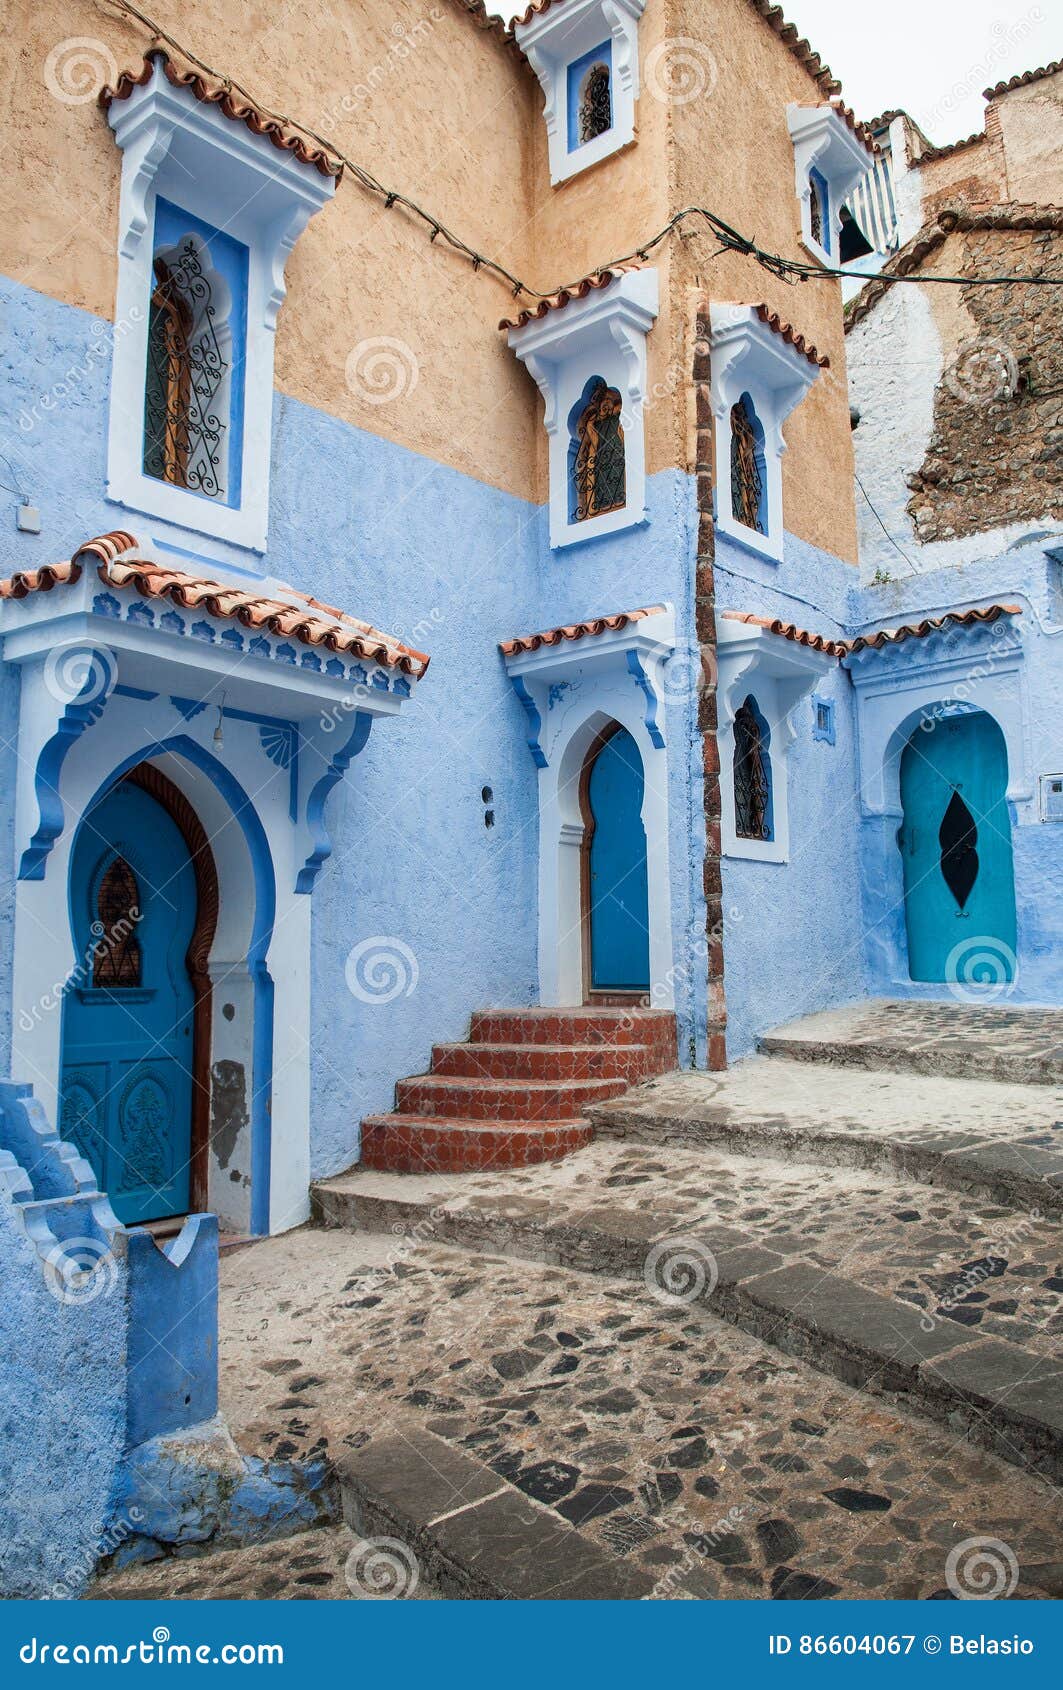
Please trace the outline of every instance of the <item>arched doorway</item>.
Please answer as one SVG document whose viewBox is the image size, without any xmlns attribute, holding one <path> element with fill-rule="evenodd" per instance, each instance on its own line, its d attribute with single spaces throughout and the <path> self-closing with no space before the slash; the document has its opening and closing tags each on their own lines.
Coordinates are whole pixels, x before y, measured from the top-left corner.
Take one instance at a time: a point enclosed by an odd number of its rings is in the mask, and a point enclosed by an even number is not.
<svg viewBox="0 0 1063 1690">
<path fill-rule="evenodd" d="M 583 849 L 583 909 L 585 996 L 617 992 L 645 993 L 650 987 L 648 880 L 646 835 L 642 817 L 645 777 L 641 756 L 632 734 L 615 722 L 597 736 L 584 762 L 580 801 L 584 824 Z"/>
<path fill-rule="evenodd" d="M 207 963 L 218 914 L 217 878 L 207 837 L 186 798 L 157 768 L 140 763 L 110 789 L 83 819 L 70 856 L 70 911 L 76 962 L 64 995 L 60 1084 L 60 1133 L 87 1156 L 120 1221 L 137 1224 L 182 1214 L 206 1204 L 206 1151 L 209 1122 L 210 986 Z"/>
<path fill-rule="evenodd" d="M 909 972 L 913 981 L 942 983 L 968 977 L 963 957 L 992 955 L 994 982 L 1012 981 L 1015 969 L 1016 913 L 1011 827 L 1007 803 L 1008 763 L 1004 737 L 994 720 L 982 711 L 931 718 L 911 736 L 901 757 L 900 784 L 904 821 L 897 837 L 903 857 Z"/>
</svg>

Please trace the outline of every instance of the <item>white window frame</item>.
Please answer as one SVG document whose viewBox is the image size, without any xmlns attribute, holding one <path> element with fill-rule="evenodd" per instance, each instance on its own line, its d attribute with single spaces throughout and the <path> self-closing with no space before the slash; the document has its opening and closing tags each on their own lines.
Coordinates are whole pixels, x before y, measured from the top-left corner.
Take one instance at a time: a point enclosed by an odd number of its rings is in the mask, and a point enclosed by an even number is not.
<svg viewBox="0 0 1063 1690">
<path fill-rule="evenodd" d="M 782 562 L 784 548 L 784 522 L 781 461 L 785 446 L 782 424 L 807 393 L 819 374 L 819 368 L 761 319 L 755 306 L 713 304 L 710 308 L 711 342 L 711 395 L 715 429 L 716 466 L 715 489 L 715 523 L 718 531 L 770 561 Z M 764 500 L 768 531 L 765 535 L 736 520 L 732 513 L 731 455 L 731 410 L 747 392 L 764 433 Z"/>
<path fill-rule="evenodd" d="M 724 857 L 774 864 L 788 863 L 790 855 L 788 803 L 788 754 L 797 734 L 792 718 L 797 706 L 838 663 L 834 657 L 771 632 L 768 628 L 720 616 L 717 620 L 721 845 Z M 733 770 L 735 715 L 751 694 L 771 734 L 768 750 L 771 766 L 773 838 L 766 841 L 741 837 L 737 834 Z"/>
<path fill-rule="evenodd" d="M 286 292 L 283 267 L 307 221 L 335 192 L 335 180 L 221 112 L 216 104 L 199 101 L 191 88 L 172 85 L 161 58 L 156 56 L 150 78 L 124 99 L 112 98 L 107 114 L 122 154 L 118 277 L 108 444 L 108 498 L 125 508 L 262 553 L 267 547 L 275 325 Z M 160 197 L 247 247 L 249 253 L 239 506 L 230 506 L 143 474 L 143 425 L 156 201 Z"/>
<path fill-rule="evenodd" d="M 635 139 L 636 105 L 639 89 L 638 25 L 646 0 L 566 0 L 513 25 L 515 37 L 543 87 L 551 180 L 556 186 L 630 144 Z M 611 40 L 611 125 L 607 131 L 570 151 L 568 139 L 568 75 L 570 66 L 607 41 Z"/>
<path fill-rule="evenodd" d="M 509 344 L 537 383 L 545 401 L 545 424 L 549 438 L 550 545 L 557 549 L 635 527 L 647 520 L 644 410 L 647 360 L 646 337 L 658 314 L 658 276 L 654 267 L 624 272 L 601 288 L 592 287 L 583 299 L 571 298 L 566 304 L 509 331 Z M 621 509 L 581 521 L 570 519 L 569 452 L 569 417 L 591 377 L 598 376 L 621 393 L 625 451 L 625 504 Z"/>
<path fill-rule="evenodd" d="M 857 187 L 874 170 L 874 158 L 837 110 L 829 105 L 805 106 L 790 104 L 787 108 L 788 124 L 794 147 L 796 190 L 800 208 L 802 245 L 827 268 L 840 269 L 841 209 Z M 829 202 L 829 216 L 833 253 L 813 237 L 811 217 L 811 172 L 816 170 L 826 183 Z"/>
</svg>

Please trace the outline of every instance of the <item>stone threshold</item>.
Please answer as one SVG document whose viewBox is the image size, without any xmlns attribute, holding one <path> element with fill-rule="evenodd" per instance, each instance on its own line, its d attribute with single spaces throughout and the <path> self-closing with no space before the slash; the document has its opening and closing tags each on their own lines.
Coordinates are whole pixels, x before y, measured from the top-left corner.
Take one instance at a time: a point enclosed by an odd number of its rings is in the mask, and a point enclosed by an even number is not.
<svg viewBox="0 0 1063 1690">
<path fill-rule="evenodd" d="M 998 1050 L 982 1050 L 972 1042 L 919 1046 L 884 1040 L 817 1040 L 808 1036 L 790 1036 L 783 1032 L 761 1036 L 757 1046 L 763 1054 L 823 1065 L 909 1073 L 929 1077 L 949 1077 L 1030 1085 L 1059 1086 L 1063 1067 L 1058 1052 L 1048 1056 L 1031 1053 L 1011 1053 Z"/>
<path fill-rule="evenodd" d="M 409 1558 L 443 1598 L 471 1600 L 638 1600 L 649 1596 L 653 1585 L 645 1574 L 602 1552 L 574 1527 L 561 1523 L 557 1515 L 507 1484 L 487 1465 L 411 1422 L 342 1455 L 337 1465 L 345 1521 L 371 1551 L 387 1557 L 410 1575 Z"/>
<path fill-rule="evenodd" d="M 1063 1152 L 1011 1141 L 984 1139 L 957 1145 L 957 1131 L 927 1132 L 923 1137 L 903 1138 L 836 1127 L 813 1128 L 802 1124 L 779 1124 L 779 1120 L 735 1120 L 732 1108 L 714 1109 L 710 1101 L 677 1110 L 645 1089 L 615 1102 L 590 1106 L 586 1112 L 599 1138 L 652 1147 L 720 1149 L 744 1156 L 813 1161 L 822 1165 L 895 1175 L 1024 1211 L 1063 1218 Z"/>
<path fill-rule="evenodd" d="M 784 1257 L 734 1228 L 684 1220 L 676 1240 L 663 1233 L 660 1216 L 619 1210 L 565 1223 L 446 1206 L 437 1195 L 425 1201 L 371 1193 L 355 1173 L 313 1187 L 312 1211 L 318 1224 L 370 1233 L 416 1228 L 431 1213 L 432 1236 L 439 1242 L 594 1274 L 644 1281 L 651 1292 L 657 1284 L 647 1259 L 672 1245 L 677 1265 L 692 1261 L 705 1272 L 705 1291 L 688 1306 L 700 1308 L 850 1386 L 894 1400 L 1041 1477 L 1063 1483 L 1063 1361 L 1046 1360 L 1021 1346 L 968 1332 L 799 1257 Z"/>
</svg>

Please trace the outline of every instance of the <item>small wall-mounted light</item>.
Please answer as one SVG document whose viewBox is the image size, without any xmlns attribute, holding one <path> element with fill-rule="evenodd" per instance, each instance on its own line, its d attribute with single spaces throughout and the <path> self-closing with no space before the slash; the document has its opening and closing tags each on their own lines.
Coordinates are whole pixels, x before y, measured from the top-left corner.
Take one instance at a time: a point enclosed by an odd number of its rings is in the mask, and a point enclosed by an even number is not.
<svg viewBox="0 0 1063 1690">
<path fill-rule="evenodd" d="M 16 519 L 17 531 L 36 535 L 41 533 L 41 523 L 39 510 L 23 498 L 18 507 Z"/>
<path fill-rule="evenodd" d="M 224 747 L 224 735 L 223 722 L 225 699 L 227 695 L 223 692 L 218 708 L 218 716 L 213 735 L 213 744 L 220 749 Z"/>
</svg>

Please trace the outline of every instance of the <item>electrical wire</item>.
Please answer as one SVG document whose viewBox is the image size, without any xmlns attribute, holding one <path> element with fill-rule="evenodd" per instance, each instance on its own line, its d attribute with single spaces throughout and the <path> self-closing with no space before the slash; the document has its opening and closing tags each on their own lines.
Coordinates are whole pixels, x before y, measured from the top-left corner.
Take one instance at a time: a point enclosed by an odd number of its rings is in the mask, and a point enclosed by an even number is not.
<svg viewBox="0 0 1063 1690">
<path fill-rule="evenodd" d="M 872 502 L 859 476 L 854 469 L 854 479 L 868 507 L 878 523 L 884 534 L 894 548 L 908 564 L 913 574 L 920 574 L 918 567 L 889 530 L 880 514 Z"/>
<path fill-rule="evenodd" d="M 496 260 L 473 247 L 438 218 L 400 190 L 387 187 L 375 175 L 309 126 L 264 106 L 245 86 L 206 63 L 130 0 L 96 0 L 99 5 L 112 7 L 152 32 L 155 43 L 165 43 L 207 77 L 242 96 L 267 118 L 305 137 L 338 162 L 368 191 L 383 199 L 386 210 L 399 206 L 430 229 L 430 242 L 440 240 L 471 263 L 474 270 L 494 275 L 511 289 L 514 296 L 545 300 L 577 289 L 585 277 L 544 290 L 533 287 Z M 792 285 L 800 281 L 828 278 L 850 278 L 850 272 L 811 261 L 789 259 L 760 247 L 757 242 L 741 234 L 706 207 L 691 204 L 673 215 L 654 235 L 628 253 L 608 260 L 589 273 L 599 276 L 637 260 L 643 261 L 688 219 L 701 219 L 720 243 L 716 255 L 730 251 L 752 259 L 773 276 Z M 861 275 L 861 280 L 889 284 L 933 284 L 969 287 L 1011 285 L 1063 286 L 1063 277 L 1031 276 L 958 277 L 927 274 L 892 274 L 881 272 Z"/>
</svg>

